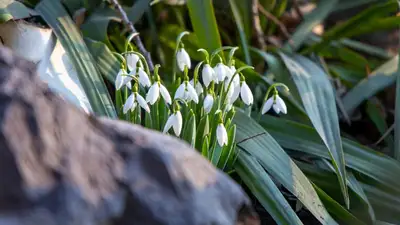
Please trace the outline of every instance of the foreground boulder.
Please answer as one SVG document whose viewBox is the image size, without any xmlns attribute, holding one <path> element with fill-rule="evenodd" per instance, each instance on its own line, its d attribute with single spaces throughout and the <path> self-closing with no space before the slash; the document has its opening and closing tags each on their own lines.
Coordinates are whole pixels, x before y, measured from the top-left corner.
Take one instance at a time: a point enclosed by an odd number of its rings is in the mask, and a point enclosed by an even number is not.
<svg viewBox="0 0 400 225">
<path fill-rule="evenodd" d="M 177 139 L 124 122 L 90 116 L 77 109 L 54 94 L 36 77 L 34 65 L 24 60 L 15 57 L 7 49 L 0 48 L 0 224 L 14 225 L 95 225 L 99 224 L 116 225 L 134 224 L 153 225 L 253 225 L 258 224 L 258 218 L 253 213 L 248 199 L 240 187 L 229 178 L 213 167 L 196 152 Z"/>
</svg>

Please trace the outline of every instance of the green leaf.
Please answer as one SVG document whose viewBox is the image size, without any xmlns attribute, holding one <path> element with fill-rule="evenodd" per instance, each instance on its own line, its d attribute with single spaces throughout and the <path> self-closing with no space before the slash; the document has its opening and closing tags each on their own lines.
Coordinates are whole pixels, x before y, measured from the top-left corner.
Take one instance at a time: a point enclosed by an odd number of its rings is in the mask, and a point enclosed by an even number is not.
<svg viewBox="0 0 400 225">
<path fill-rule="evenodd" d="M 252 65 L 251 60 L 251 58 L 249 50 L 248 42 L 245 30 L 244 29 L 243 20 L 239 10 L 239 8 L 236 3 L 237 0 L 229 0 L 234 19 L 235 19 L 236 24 L 239 34 L 241 42 L 242 50 L 243 51 L 245 56 L 245 60 L 248 65 Z"/>
<path fill-rule="evenodd" d="M 86 44 L 92 55 L 94 60 L 103 76 L 109 81 L 114 84 L 116 77 L 116 76 L 118 72 L 121 67 L 121 64 L 115 56 L 104 43 L 97 41 L 92 40 L 88 38 L 84 38 Z"/>
<path fill-rule="evenodd" d="M 193 147 L 195 146 L 196 138 L 196 118 L 194 113 L 192 112 L 190 112 L 190 116 L 188 121 L 185 124 L 185 126 L 183 130 L 183 139 L 186 141 Z"/>
<path fill-rule="evenodd" d="M 384 136 L 385 134 L 388 130 L 388 126 L 386 122 L 386 119 L 381 109 L 383 106 L 376 104 L 379 102 L 375 101 L 370 101 L 367 101 L 366 110 L 366 112 L 368 116 L 372 121 L 375 125 L 381 135 Z M 384 139 L 389 149 L 393 149 L 394 143 L 393 137 L 389 133 Z M 378 99 L 373 99 L 376 100 Z"/>
<path fill-rule="evenodd" d="M 265 208 L 278 224 L 285 224 L 289 225 L 296 224 L 302 224 L 301 220 L 298 217 L 275 184 L 268 174 L 255 158 L 250 156 L 248 153 L 243 152 L 239 156 L 238 160 L 234 168 L 241 178 L 241 179 L 250 190 L 254 196 L 258 199 L 264 208 Z"/>
<path fill-rule="evenodd" d="M 314 185 L 314 187 L 322 201 L 328 210 L 335 218 L 343 224 L 362 225 L 366 225 L 356 217 L 347 211 L 346 209 L 333 199 L 320 188 L 318 186 Z"/>
<path fill-rule="evenodd" d="M 236 141 L 238 142 L 243 141 L 237 146 L 244 150 L 239 153 L 239 157 L 245 151 L 257 159 L 267 172 L 301 201 L 315 217 L 323 224 L 337 224 L 326 211 L 317 195 L 310 182 L 297 166 L 278 144 L 259 124 L 249 117 L 247 117 L 239 108 L 233 121 L 237 127 Z M 245 141 L 241 140 L 249 139 Z"/>
<path fill-rule="evenodd" d="M 235 143 L 236 131 L 236 127 L 237 126 L 233 125 L 228 129 L 228 143 L 227 145 L 223 147 L 221 156 L 219 160 L 218 159 L 217 167 L 224 171 L 228 171 L 230 170 L 232 165 L 234 165 L 235 159 L 237 155 L 235 151 L 236 144 Z"/>
<path fill-rule="evenodd" d="M 345 156 L 346 166 L 361 173 L 362 174 L 379 182 L 386 187 L 389 188 L 400 191 L 400 180 L 397 178 L 400 173 L 400 164 L 391 158 L 385 155 L 368 148 L 350 140 L 343 138 L 343 149 Z M 270 116 L 262 116 L 260 123 L 272 136 L 284 148 L 328 159 L 330 158 L 327 148 L 322 141 L 317 132 L 314 128 L 288 120 L 280 119 Z"/>
<path fill-rule="evenodd" d="M 346 94 L 343 98 L 343 104 L 346 111 L 350 114 L 364 101 L 368 99 L 377 93 L 395 82 L 396 76 L 398 57 L 395 57 L 380 67 L 371 74 L 360 82 Z"/>
<path fill-rule="evenodd" d="M 353 32 L 358 31 L 361 26 L 374 26 L 371 24 L 374 24 L 378 18 L 397 11 L 397 3 L 394 1 L 388 1 L 387 3 L 374 5 L 371 7 L 365 10 L 348 20 L 335 26 L 324 33 L 322 37 L 323 39 L 322 41 L 308 48 L 305 52 L 310 52 L 314 51 L 317 52 L 327 46 L 330 41 L 351 36 Z"/>
<path fill-rule="evenodd" d="M 200 47 L 205 48 L 208 52 L 212 52 L 217 49 L 221 47 L 221 42 L 217 24 L 214 12 L 214 9 L 211 0 L 187 0 L 187 6 L 189 10 L 190 18 L 194 31 L 199 41 Z"/>
<path fill-rule="evenodd" d="M 287 50 L 297 51 L 299 48 L 312 32 L 312 29 L 316 26 L 322 23 L 323 21 L 335 7 L 338 1 L 339 0 L 321 0 L 317 6 L 310 14 L 305 17 L 303 22 L 297 27 L 295 32 L 294 33 L 291 38 L 293 45 L 286 43 L 284 47 Z"/>
<path fill-rule="evenodd" d="M 52 28 L 57 37 L 60 41 L 68 54 L 78 73 L 78 77 L 87 96 L 90 104 L 96 114 L 102 116 L 107 116 L 113 118 L 117 118 L 113 103 L 110 98 L 108 91 L 101 76 L 98 72 L 92 57 L 87 48 L 79 32 L 76 28 L 75 24 L 59 1 L 47 0 L 42 0 L 36 7 L 35 9 Z"/>
<path fill-rule="evenodd" d="M 312 123 L 327 147 L 331 156 L 333 164 L 337 174 L 346 206 L 349 207 L 349 198 L 346 183 L 345 163 L 342 146 L 334 91 L 327 75 L 322 69 L 313 62 L 303 56 L 295 55 L 292 57 L 287 56 L 281 52 L 281 57 L 292 75 L 303 102 L 304 107 Z"/>
<path fill-rule="evenodd" d="M 397 66 L 397 70 L 396 88 L 396 92 L 395 111 L 395 141 L 394 152 L 394 156 L 396 160 L 400 161 L 400 50 L 399 48 L 399 53 L 397 57 L 398 61 Z"/>
<path fill-rule="evenodd" d="M 121 22 L 121 19 L 119 18 L 117 13 L 113 10 L 109 8 L 99 8 L 92 12 L 89 17 L 86 18 L 84 23 L 80 27 L 83 34 L 86 37 L 96 41 L 100 41 L 106 44 L 109 48 L 112 47 L 108 37 L 108 32 L 107 34 L 109 23 L 112 21 Z"/>
</svg>

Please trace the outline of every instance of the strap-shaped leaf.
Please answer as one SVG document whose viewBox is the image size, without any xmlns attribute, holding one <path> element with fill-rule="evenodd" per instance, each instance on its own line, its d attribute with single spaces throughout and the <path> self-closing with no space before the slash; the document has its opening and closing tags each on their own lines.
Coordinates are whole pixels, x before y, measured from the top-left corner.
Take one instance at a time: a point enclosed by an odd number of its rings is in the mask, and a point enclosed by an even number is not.
<svg viewBox="0 0 400 225">
<path fill-rule="evenodd" d="M 280 52 L 280 54 L 284 62 L 291 73 L 303 102 L 304 107 L 313 125 L 324 142 L 327 147 L 332 160 L 333 165 L 336 171 L 346 206 L 349 207 L 349 198 L 346 183 L 346 178 L 345 163 L 341 139 L 334 91 L 326 73 L 325 73 L 323 69 L 310 60 L 300 55 L 294 55 L 290 57 Z"/>
</svg>

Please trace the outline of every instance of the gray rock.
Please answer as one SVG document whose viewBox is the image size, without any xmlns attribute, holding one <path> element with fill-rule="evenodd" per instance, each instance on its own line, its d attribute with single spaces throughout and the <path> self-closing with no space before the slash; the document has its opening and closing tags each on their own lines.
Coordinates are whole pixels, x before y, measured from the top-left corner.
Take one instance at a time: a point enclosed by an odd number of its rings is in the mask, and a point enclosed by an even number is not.
<svg viewBox="0 0 400 225">
<path fill-rule="evenodd" d="M 34 72 L 36 68 L 33 64 L 12 55 L 10 51 L 0 47 L 0 224 L 14 225 L 87 225 L 108 224 L 123 225 L 127 224 L 160 225 L 204 225 L 259 224 L 258 219 L 251 208 L 249 200 L 239 185 L 211 165 L 193 149 L 177 139 L 166 135 L 124 122 L 87 115 L 51 92 L 40 80 Z"/>
</svg>

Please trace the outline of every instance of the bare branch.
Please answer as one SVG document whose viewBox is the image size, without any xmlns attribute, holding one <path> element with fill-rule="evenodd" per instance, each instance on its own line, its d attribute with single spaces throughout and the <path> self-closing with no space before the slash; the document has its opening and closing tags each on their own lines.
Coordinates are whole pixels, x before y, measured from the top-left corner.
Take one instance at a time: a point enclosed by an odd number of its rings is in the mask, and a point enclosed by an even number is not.
<svg viewBox="0 0 400 225">
<path fill-rule="evenodd" d="M 266 50 L 266 44 L 264 38 L 265 34 L 263 32 L 262 28 L 260 24 L 260 20 L 259 16 L 258 7 L 259 1 L 257 0 L 252 0 L 252 6 L 253 22 L 253 26 L 255 30 L 256 34 L 257 41 L 259 46 L 262 50 Z"/>
<path fill-rule="evenodd" d="M 113 5 L 114 6 L 122 20 L 123 24 L 126 26 L 127 30 L 131 32 L 132 33 L 138 33 L 133 25 L 129 19 L 126 13 L 118 2 L 118 0 L 109 0 L 112 6 Z M 150 71 L 154 71 L 154 65 L 152 61 L 150 53 L 146 50 L 138 34 L 133 39 L 139 51 L 145 58 L 149 66 Z"/>
<path fill-rule="evenodd" d="M 287 29 L 284 24 L 279 21 L 274 15 L 269 12 L 260 4 L 258 4 L 258 8 L 261 13 L 268 19 L 270 20 L 278 26 L 282 33 L 291 45 L 293 42 L 293 40 L 292 42 L 291 37 Z"/>
</svg>

